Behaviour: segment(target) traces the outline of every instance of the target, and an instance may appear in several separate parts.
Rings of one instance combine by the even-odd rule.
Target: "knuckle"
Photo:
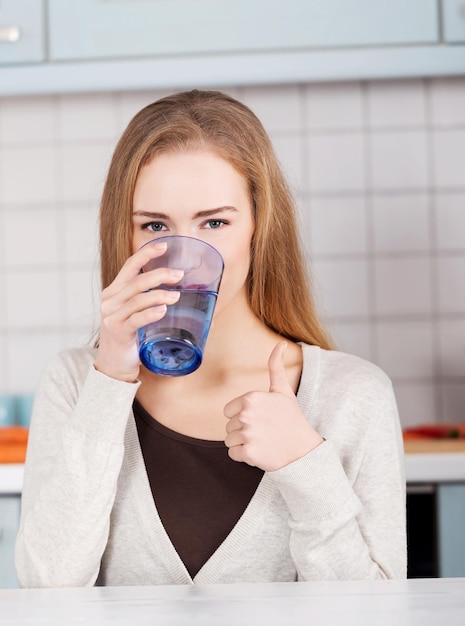
[[[247,446],[251,444],[250,443],[251,438],[249,432],[246,430],[242,430],[241,433],[241,443],[243,446]]]
[[[243,446],[242,456],[242,460],[249,465],[254,466],[255,464],[255,459],[252,446],[249,444]]]
[[[115,295],[115,288],[112,286],[114,285],[110,285],[101,291],[101,303],[104,304],[111,302]]]
[[[242,400],[242,414],[246,414],[249,409],[253,406],[253,398],[251,393],[246,393],[248,394],[245,394]]]
[[[100,308],[101,315],[103,319],[107,318],[110,312],[110,306],[108,301],[104,301],[102,300]]]
[[[251,420],[251,413],[249,409],[245,408],[239,413],[238,418],[239,424],[241,425],[241,429],[245,432]]]
[[[242,457],[241,450],[238,446],[235,446],[228,449],[228,456],[233,460],[238,462],[242,461]]]
[[[244,395],[244,403],[246,408],[252,407],[256,405],[260,396],[260,392],[254,391],[250,391]]]
[[[107,332],[107,333],[112,334],[113,334],[118,331],[119,327],[119,325],[116,320],[112,317],[110,316],[111,317],[107,317],[102,320],[102,325]]]
[[[157,319],[163,316],[166,308],[162,303],[161,305],[156,305],[145,308],[140,312],[140,316],[143,321],[149,322]]]
[[[135,288],[139,293],[144,292],[154,287],[150,280],[150,273],[139,273],[135,278]]]

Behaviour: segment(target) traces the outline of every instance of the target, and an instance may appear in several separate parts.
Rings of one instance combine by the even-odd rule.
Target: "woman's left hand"
[[[234,460],[258,467],[266,471],[275,471],[302,457],[322,443],[323,439],[309,424],[299,406],[295,395],[287,377],[283,357],[287,343],[281,342],[275,346],[270,356],[268,364],[270,380],[269,392],[252,391],[234,399],[225,406],[224,413],[229,420],[226,427],[225,443],[229,450],[229,456]]]

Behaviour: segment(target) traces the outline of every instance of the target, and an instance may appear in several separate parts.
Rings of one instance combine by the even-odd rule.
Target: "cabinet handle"
[[[19,27],[15,26],[0,26],[0,43],[14,43],[18,42],[21,36],[21,32]]]

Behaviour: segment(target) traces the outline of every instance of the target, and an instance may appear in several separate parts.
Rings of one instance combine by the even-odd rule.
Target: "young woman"
[[[16,559],[18,577],[22,586],[138,585],[394,578],[406,577],[404,454],[391,382],[375,365],[332,349],[312,306],[291,200],[269,140],[260,122],[246,106],[219,92],[191,91],[159,100],[136,115],[118,143],[109,170],[101,205],[101,249],[102,297],[100,334],[96,349],[75,349],[61,354],[49,364],[38,389],[29,440]],[[222,254],[226,266],[201,368],[188,376],[172,378],[157,375],[140,366],[136,329],[162,317],[179,296],[175,290],[154,289],[163,283],[175,286],[182,274],[164,269],[139,272],[150,258],[164,255],[165,248],[155,240],[165,235],[185,235],[207,241]]]

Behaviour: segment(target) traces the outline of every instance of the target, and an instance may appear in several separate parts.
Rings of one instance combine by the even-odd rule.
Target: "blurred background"
[[[0,393],[31,393],[48,359],[59,350],[88,342],[98,326],[99,286],[97,235],[98,204],[106,171],[116,141],[132,116],[143,106],[168,93],[191,87],[219,88],[244,101],[259,115],[272,139],[295,196],[305,248],[310,262],[318,307],[338,347],[378,363],[393,380],[403,425],[465,420],[465,3],[449,0],[286,2],[205,1],[124,0],[1,0],[0,5],[0,345]]]

